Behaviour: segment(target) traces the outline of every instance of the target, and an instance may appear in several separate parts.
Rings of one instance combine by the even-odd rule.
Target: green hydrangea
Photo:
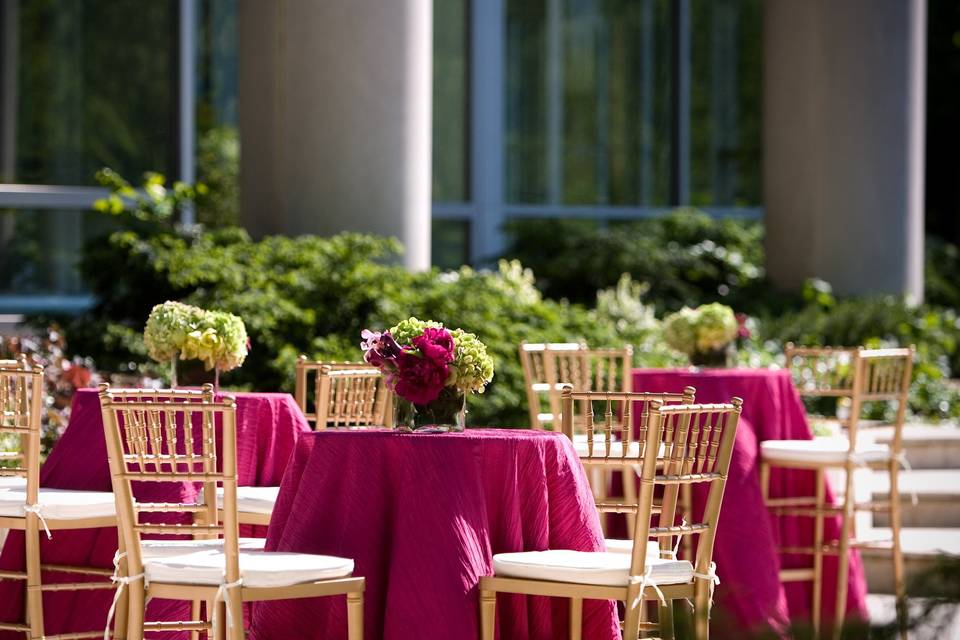
[[[168,301],[153,308],[144,330],[144,341],[151,358],[159,362],[167,362],[178,356],[182,360],[202,360],[207,370],[217,367],[223,371],[229,371],[241,365],[248,354],[248,336],[242,319],[235,315],[220,311],[209,311],[177,302]]]
[[[494,373],[493,359],[489,355],[485,346],[475,334],[456,329],[450,331],[455,347],[454,360],[450,368],[450,376],[446,386],[454,386],[464,391],[482,393],[486,385],[492,380]],[[423,321],[413,316],[399,323],[390,329],[390,333],[400,346],[410,345],[414,337],[419,335],[427,328],[443,328],[443,324],[435,321]]]
[[[666,317],[663,322],[663,338],[672,349],[691,355],[696,349],[698,315],[696,311],[688,307],[682,309]]]
[[[699,321],[697,327],[697,349],[701,352],[705,352],[722,349],[737,337],[738,324],[733,310],[728,306],[718,303],[712,303],[698,307]]]
[[[168,301],[153,307],[147,321],[144,331],[144,342],[150,357],[157,362],[168,362],[180,352],[188,334],[197,329],[205,312],[200,308],[173,301]]]
[[[737,320],[732,309],[719,303],[712,303],[693,309],[686,307],[666,317],[663,323],[663,331],[664,339],[671,347],[688,355],[721,350],[736,338],[738,330]]]
[[[447,383],[465,391],[474,391],[482,393],[485,387],[492,379],[494,371],[493,361],[487,352],[486,346],[479,340],[475,334],[465,332],[461,329],[450,331],[457,349],[451,372],[451,380]]]

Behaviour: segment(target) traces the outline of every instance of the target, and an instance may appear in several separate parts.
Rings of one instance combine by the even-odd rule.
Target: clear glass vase
[[[401,431],[424,433],[462,432],[465,428],[466,400],[465,392],[452,387],[445,387],[436,400],[426,404],[415,404],[396,395],[394,399],[394,428]]]

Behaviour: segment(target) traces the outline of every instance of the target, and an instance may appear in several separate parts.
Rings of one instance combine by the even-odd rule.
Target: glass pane
[[[468,134],[468,49],[470,40],[468,34],[468,0],[434,0],[433,111],[433,201],[438,202],[464,202],[469,199],[468,160],[469,149]]]
[[[758,206],[761,201],[762,8],[760,0],[692,0],[692,10],[691,67],[691,203],[698,206],[717,205]]]
[[[670,1],[664,0],[545,0],[541,2],[507,0],[506,195],[508,202],[564,204],[661,205],[668,204],[673,112],[671,88],[672,70]]]
[[[212,226],[237,223],[239,208],[239,155],[240,151],[237,110],[237,0],[206,0],[197,5],[197,96],[196,115],[197,137],[197,180],[209,186],[209,195],[197,208],[197,221]]]
[[[431,248],[433,265],[442,269],[455,269],[469,262],[470,235],[470,222],[463,220],[433,220],[432,225]]]
[[[4,55],[2,61],[5,89],[0,100],[0,163],[0,178],[7,182],[79,185],[94,184],[94,171],[108,165],[126,176],[136,177],[148,169],[172,174],[176,149],[176,3],[133,0],[90,0],[66,2],[57,0],[0,3]]]
[[[89,239],[101,236],[114,228],[115,222],[103,214],[77,210],[0,210],[0,295],[67,295],[85,293],[77,267],[83,244]]]

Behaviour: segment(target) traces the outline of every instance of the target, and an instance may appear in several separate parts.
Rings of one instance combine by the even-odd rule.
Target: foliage
[[[197,198],[209,193],[204,184],[190,185],[176,180],[169,189],[166,185],[166,178],[161,174],[153,172],[145,172],[143,183],[139,189],[134,188],[128,181],[111,169],[103,168],[96,173],[96,181],[109,189],[109,195],[105,198],[95,201],[93,207],[96,211],[117,216],[130,216],[142,222],[167,225],[172,226],[176,222],[178,214],[184,206],[190,206]]]
[[[68,357],[66,341],[63,332],[54,324],[40,332],[22,335],[0,336],[0,359],[17,359],[24,355],[30,363],[43,366],[46,390],[41,425],[41,458],[45,458],[68,425],[72,399],[77,389],[95,386],[102,380],[89,358]]]
[[[197,146],[197,167],[199,179],[207,187],[207,192],[197,205],[197,221],[209,227],[229,226],[237,223],[239,208],[239,131],[234,127],[214,127],[200,136]]]
[[[627,273],[635,280],[649,284],[648,296],[659,312],[716,301],[747,311],[755,293],[764,286],[762,227],[757,223],[731,219],[717,220],[694,210],[678,210],[659,218],[616,224],[603,228],[583,220],[555,220],[547,224],[537,220],[514,221],[506,227],[511,241],[505,256],[519,259],[538,275],[537,283],[546,296],[587,303],[592,301],[596,291],[615,285],[621,274]]]

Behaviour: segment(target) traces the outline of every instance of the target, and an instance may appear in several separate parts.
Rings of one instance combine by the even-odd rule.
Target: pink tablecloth
[[[383,431],[327,431],[301,437],[282,487],[269,529],[267,549],[339,555],[355,559],[355,574],[366,577],[365,632],[369,640],[467,640],[478,636],[478,579],[490,573],[493,553],[554,548],[601,550],[603,542],[598,518],[584,473],[570,442],[558,433],[500,430],[470,430],[462,434],[413,435]],[[343,598],[258,603],[254,609],[252,638],[256,640],[346,638]],[[501,640],[567,638],[567,603],[561,599],[498,597],[498,622]],[[588,601],[584,607],[584,638],[599,640],[619,637],[612,602]]]
[[[237,399],[237,446],[239,483],[243,485],[274,486],[279,484],[298,438],[310,428],[291,395],[277,393],[229,393]],[[99,401],[96,389],[79,390],[73,401],[69,426],[41,469],[41,487],[110,491],[111,485]],[[44,595],[45,630],[47,634],[103,628],[113,591],[99,590],[73,593],[48,593]],[[42,537],[41,553],[44,563],[111,567],[118,540],[115,528],[77,531],[56,531],[51,542]],[[4,581],[0,583],[0,620],[20,620],[23,606],[22,582]],[[21,532],[11,532],[0,556],[0,569],[23,569],[23,536]],[[155,599],[148,607],[147,620],[187,619],[189,612],[181,604]],[[155,485],[150,498],[167,500],[176,499],[172,485]],[[192,485],[182,485],[180,499],[195,500],[196,490]],[[44,581],[63,581],[63,574],[45,574]],[[153,637],[186,638],[187,634],[169,633]],[[0,632],[0,638],[21,638],[22,634]]]
[[[697,402],[728,402],[734,395],[744,399],[742,418],[738,431],[720,517],[714,556],[722,582],[717,590],[718,614],[714,616],[711,631],[725,637],[737,637],[743,627],[769,626],[778,631],[785,630],[789,620],[809,620],[811,594],[809,582],[781,585],[777,575],[782,562],[775,550],[776,542],[791,546],[812,545],[812,520],[804,518],[772,518],[763,504],[759,482],[759,442],[774,439],[810,439],[812,435],[801,400],[786,370],[711,369],[699,371],[683,370],[634,370],[633,387],[635,391],[679,391],[686,385],[695,386]],[[771,474],[771,496],[812,496],[814,492],[813,476],[809,472],[779,472]],[[859,554],[851,550],[847,612],[851,615],[866,616],[866,583]],[[826,557],[824,561],[824,613],[826,620],[832,617],[836,590],[836,558]],[[784,566],[810,566],[810,556],[783,559]],[[839,532],[839,520],[827,517],[826,536],[836,536]],[[705,500],[704,494],[695,495],[695,503]]]

